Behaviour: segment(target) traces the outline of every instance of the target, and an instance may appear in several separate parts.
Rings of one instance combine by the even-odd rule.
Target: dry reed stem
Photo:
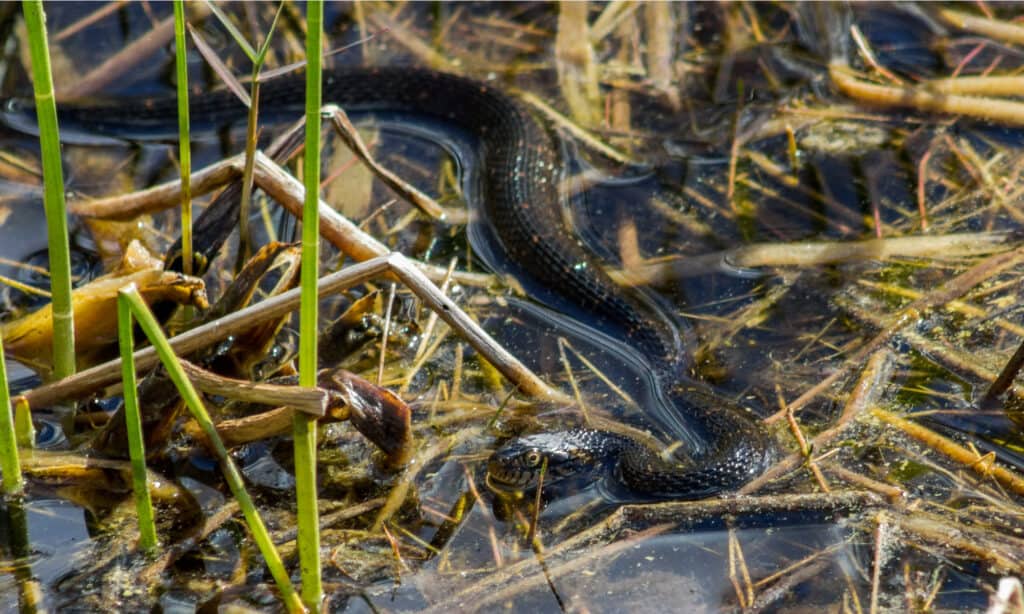
[[[1024,90],[1024,76],[1015,75],[995,76],[971,76],[929,80],[922,83],[921,87],[939,94],[981,95],[986,96],[1019,96]]]
[[[753,603],[754,597],[753,585],[742,549],[735,530],[731,528],[728,531],[728,546],[729,576],[735,590],[740,607],[746,609]]]
[[[78,20],[56,33],[51,39],[51,43],[58,43],[76,34],[87,27],[120,10],[123,5],[127,4],[128,0],[112,0],[101,5],[94,11]]]
[[[907,493],[901,488],[872,479],[868,477],[845,468],[833,462],[829,462],[823,466],[826,471],[847,482],[867,489],[887,497],[891,502],[895,503],[900,501],[906,497]]]
[[[645,28],[647,35],[647,66],[651,85],[669,104],[678,113],[682,107],[679,88],[675,85],[676,77],[674,67],[676,56],[676,42],[673,34],[678,31],[675,15],[676,8],[685,11],[685,6],[666,2],[652,2],[644,5]]]
[[[917,109],[923,111],[943,113],[1003,123],[1016,126],[1024,126],[1024,103],[977,96],[944,95],[925,88],[898,87],[884,86],[857,79],[848,73],[848,67],[833,62],[829,68],[830,77],[842,93],[863,102],[878,105]]]
[[[872,561],[871,590],[868,611],[872,614],[876,614],[878,610],[879,593],[882,569],[890,557],[890,550],[888,546],[890,535],[885,513],[881,512],[875,517],[876,525],[874,533],[874,547]]]
[[[355,264],[341,271],[321,278],[317,289],[321,297],[389,273],[398,277],[429,307],[434,310],[502,373],[510,378],[524,394],[553,400],[563,398],[562,394],[550,387],[498,344],[471,318],[440,292],[434,284],[403,256],[394,254]],[[293,289],[172,338],[169,343],[178,355],[186,355],[258,324],[287,315],[298,306],[299,289]],[[113,383],[120,378],[120,360],[112,360],[69,377],[28,391],[20,397],[34,407],[45,407],[62,400],[81,396]],[[147,370],[156,365],[158,359],[153,348],[145,348],[134,353],[137,370]]]
[[[834,565],[833,561],[825,559],[808,564],[781,578],[773,585],[761,592],[749,607],[744,610],[744,614],[756,614],[774,606],[778,602],[790,596],[795,588],[806,582],[822,575],[830,567]]]
[[[1011,470],[990,462],[984,457],[925,427],[877,407],[873,407],[869,410],[871,415],[888,424],[897,427],[908,435],[971,470],[982,477],[993,479],[1016,494],[1024,495],[1024,477]]]
[[[435,219],[440,219],[444,217],[444,209],[436,200],[419,190],[388,169],[378,164],[344,110],[335,105],[327,105],[322,111],[330,120],[340,138],[349,148],[367,167],[371,169],[378,179],[428,216]]]
[[[994,572],[1018,574],[1024,573],[1024,541],[1019,537],[995,533],[989,529],[973,527],[955,518],[942,517],[919,510],[889,510],[885,516],[902,531],[909,534],[904,543],[919,548],[926,544],[931,544],[944,552],[959,555],[967,554],[991,565]]]
[[[973,288],[1008,268],[1015,266],[1024,260],[1024,246],[987,258],[938,288],[898,311],[890,320],[890,324],[846,359],[833,373],[806,391],[799,397],[790,403],[795,412],[832,386],[852,368],[887,342],[906,327],[920,320],[924,311],[943,305],[965,294]]]
[[[831,491],[826,480],[819,467],[812,456],[812,449],[808,444],[796,419],[791,408],[787,407],[783,398],[780,387],[776,384],[776,389],[779,401],[782,407],[781,411],[785,412],[788,425],[798,445],[800,454],[804,456],[806,465],[811,472],[817,483],[821,491],[827,493]]]
[[[389,32],[388,38],[404,48],[418,58],[422,63],[435,69],[456,74],[460,73],[459,65],[454,63],[423,40],[416,32],[383,11],[371,11],[366,14],[366,19],[370,22],[379,30]]]
[[[979,17],[968,13],[946,8],[941,8],[936,12],[942,19],[951,25],[964,30],[980,34],[985,36],[1019,45],[1024,43],[1024,26],[1005,21]]]
[[[840,416],[832,427],[820,433],[811,440],[810,448],[819,452],[844,433],[850,424],[866,411],[868,407],[880,396],[891,375],[894,360],[891,350],[883,349],[870,356],[858,382],[854,387]],[[800,453],[794,453],[784,458],[738,491],[739,494],[749,494],[755,492],[770,482],[799,467],[804,462],[804,456]],[[769,424],[784,417],[785,413],[781,411],[765,420]]]
[[[216,429],[224,444],[228,448],[288,433],[292,428],[295,409],[288,407],[279,407],[273,409],[236,419],[221,420],[215,424]],[[190,419],[183,427],[183,432],[190,437],[199,441],[205,441],[205,435],[200,426]],[[331,418],[341,418],[331,411]]]
[[[606,4],[603,10],[590,27],[589,35],[591,44],[598,45],[625,20],[635,13],[642,4],[633,0],[613,0]]]
[[[637,163],[630,156],[615,149],[605,143],[584,127],[563,115],[542,99],[531,92],[517,91],[517,97],[538,111],[557,126],[566,130],[574,139],[578,140],[588,148],[593,150],[613,161],[625,164],[633,164]]]
[[[69,206],[70,212],[81,217],[119,221],[126,221],[141,215],[165,210],[180,203],[181,183],[179,179],[143,190],[107,198],[73,201]],[[244,154],[239,154],[193,172],[191,176],[191,193],[195,198],[206,194],[240,177],[244,161]]]
[[[586,128],[592,128],[598,126],[601,115],[600,95],[597,68],[593,49],[590,43],[588,18],[589,2],[564,1],[559,3],[559,14],[554,53],[554,61],[557,71],[560,90],[574,120]]]

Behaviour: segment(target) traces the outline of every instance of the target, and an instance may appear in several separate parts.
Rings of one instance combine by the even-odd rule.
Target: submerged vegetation
[[[1009,7],[928,5],[581,3],[554,4],[327,4],[322,44],[303,4],[184,5],[192,36],[187,42],[169,4],[47,5],[69,203],[77,375],[68,377],[49,348],[56,328],[39,199],[55,187],[41,166],[25,31],[20,11],[0,9],[4,95],[14,98],[0,117],[0,281],[4,282],[1,331],[13,401],[32,410],[37,450],[22,446],[26,493],[3,502],[3,540],[11,578],[1,588],[25,610],[64,608],[301,607],[289,582],[300,582],[307,608],[324,594],[327,608],[609,611],[826,609],[847,612],[962,610],[1020,611],[1024,570],[1021,350],[1022,192],[1024,32]],[[565,144],[560,182],[574,230],[620,284],[640,289],[680,330],[691,373],[719,397],[753,412],[779,447],[773,466],[735,493],[698,501],[651,500],[625,491],[607,471],[592,481],[562,480],[543,464],[545,488],[510,494],[487,488],[486,460],[510,436],[576,426],[613,430],[686,455],[685,416],[664,415],[643,358],[596,329],[598,319],[560,304],[551,289],[523,283],[479,219],[476,145],[456,129],[404,114],[369,117],[308,97],[305,149],[300,110],[273,106],[282,83],[305,83],[295,65],[320,66],[328,83],[335,65],[415,65],[467,76],[513,94]],[[176,110],[143,128],[121,112],[127,99],[174,98],[187,68],[192,151],[178,148]],[[259,77],[230,89],[263,105],[258,116],[212,118],[202,101],[232,73]],[[133,329],[115,316],[129,304],[155,347],[134,351],[139,384],[120,388]],[[123,400],[138,407],[146,464],[131,464]],[[135,512],[132,478],[153,500],[156,547],[141,515]],[[5,450],[29,429],[23,411],[0,425]],[[204,212],[193,223],[176,208],[185,200]],[[175,71],[174,32],[189,52]],[[193,260],[180,225],[195,226]],[[318,498],[313,510],[295,501],[296,490]],[[2,464],[6,489],[17,466],[8,456]],[[74,403],[73,420],[53,409]],[[237,41],[267,41],[257,52]]]

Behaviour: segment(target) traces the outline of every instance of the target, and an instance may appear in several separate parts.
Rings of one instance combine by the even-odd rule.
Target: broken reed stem
[[[182,358],[180,361],[183,369],[196,388],[208,394],[212,394],[235,400],[274,406],[283,405],[313,416],[323,416],[326,411],[328,396],[325,390],[317,387],[287,386],[255,382],[224,377],[206,370]]]
[[[377,178],[403,197],[426,215],[434,219],[441,219],[445,218],[443,207],[434,199],[402,179],[397,175],[377,162],[343,109],[334,105],[328,105],[323,110],[324,114],[329,114],[330,120],[340,138],[352,152],[359,159],[375,174]]]
[[[151,213],[171,207],[179,202],[181,195],[181,182],[176,180],[126,195],[73,203],[70,208],[73,213],[85,217],[115,220],[128,220],[144,213]],[[321,200],[319,210],[321,235],[348,256],[360,261],[388,254],[389,249]],[[255,158],[254,183],[298,218],[301,214],[305,191],[301,182],[274,162],[268,154],[257,150]],[[245,163],[244,153],[232,157],[204,168],[193,174],[192,196],[202,195],[241,177]],[[449,277],[458,283],[478,287],[492,287],[496,281],[493,275],[455,271],[423,263],[417,263],[432,279],[440,281]],[[273,151],[276,145],[285,139],[281,137],[267,151]]]
[[[939,8],[937,13],[944,21],[958,28],[1015,44],[1024,44],[1024,27],[1018,24],[1006,21],[984,18],[968,13],[946,8]],[[1020,94],[1019,89],[1015,94]]]

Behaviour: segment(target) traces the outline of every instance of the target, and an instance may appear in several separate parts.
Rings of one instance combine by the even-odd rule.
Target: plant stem
[[[143,552],[151,552],[157,547],[157,538],[152,504],[147,479],[145,451],[137,387],[137,375],[132,355],[134,350],[133,323],[130,304],[126,297],[128,292],[138,292],[133,282],[120,292],[117,303],[118,319],[118,336],[122,368],[123,393],[125,409],[125,419],[132,476],[132,481],[140,534],[139,547]]]
[[[42,0],[23,0],[23,10],[30,47],[34,92],[39,130],[44,183],[44,205],[46,218],[53,313],[53,353],[54,379],[61,379],[75,373],[74,325],[72,312],[69,237],[67,225],[61,152],[57,121],[55,97],[50,65]]]
[[[175,58],[177,85],[179,138],[179,153],[181,184],[181,218],[183,273],[187,275],[193,275],[192,218],[190,128],[187,55],[186,50],[184,5],[183,0],[175,0],[174,5],[175,29]]]
[[[6,494],[12,494],[20,492],[23,487],[23,483],[14,428],[14,422],[10,400],[5,361],[3,357],[3,349],[2,338],[0,338],[0,413],[0,466],[3,476],[3,489]]]
[[[305,191],[302,236],[303,243],[301,281],[299,366],[301,386],[313,387],[317,385],[318,352],[317,347],[319,252],[319,241],[320,119],[322,74],[321,47],[323,8],[322,1],[313,0],[307,3],[307,74],[304,177]],[[302,578],[302,597],[306,607],[313,611],[319,611],[322,598],[319,526],[316,485],[316,420],[297,412],[293,419],[293,431],[298,518],[298,541]]]

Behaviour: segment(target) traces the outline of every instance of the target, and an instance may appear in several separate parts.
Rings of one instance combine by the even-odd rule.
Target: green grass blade
[[[177,91],[179,136],[179,156],[182,191],[181,198],[181,220],[183,271],[186,275],[193,275],[192,216],[191,182],[190,118],[189,111],[188,69],[186,48],[184,4],[183,0],[175,0],[174,5]]]
[[[75,373],[74,327],[71,294],[70,256],[60,142],[59,138],[53,82],[51,73],[44,13],[41,0],[23,0],[23,10],[29,41],[37,117],[39,126],[44,185],[44,206],[46,214],[53,314],[53,354],[54,376],[59,379]]]
[[[147,336],[193,417],[202,429],[218,458],[220,466],[230,489],[241,509],[251,533],[277,585],[286,606],[290,611],[299,612],[304,610],[302,603],[291,582],[288,574],[266,528],[261,519],[250,496],[245,488],[243,479],[223,443],[204,405],[181,366],[173,350],[155,318],[134,287],[119,291],[131,309],[131,313]]]
[[[3,476],[3,489],[6,494],[12,494],[22,491],[23,485],[14,426],[14,422],[9,392],[5,361],[3,357],[3,350],[2,337],[0,337],[0,413],[0,466]]]
[[[252,62],[256,62],[257,53],[239,30],[234,25],[231,21],[220,9],[215,2],[207,1],[207,5],[211,11],[213,13]]]
[[[125,418],[131,467],[133,488],[140,534],[139,547],[143,552],[152,552],[157,545],[157,539],[153,507],[148,487],[145,452],[137,388],[137,378],[133,355],[134,348],[133,323],[129,302],[125,298],[125,292],[137,292],[135,285],[131,283],[126,290],[119,294],[117,305],[118,321],[118,333],[122,370],[123,393],[125,408]]]
[[[279,4],[278,9],[265,38],[253,62],[257,72],[261,69],[269,50],[271,41],[281,14],[285,5],[283,0]]]
[[[316,386],[318,361],[317,339],[318,309],[317,285],[319,274],[319,225],[320,135],[321,131],[320,112],[322,101],[322,35],[323,1],[310,1],[307,5],[307,75],[304,178],[305,198],[303,214],[299,360],[300,386]],[[319,610],[322,597],[319,524],[316,496],[316,421],[296,411],[293,421],[293,431],[298,518],[298,543],[302,577],[302,600],[311,611]]]
[[[251,103],[249,96],[239,81],[219,57],[214,49],[206,42],[198,31],[190,24],[186,24],[190,35],[196,48],[228,89],[232,91],[245,106],[249,107]]]

